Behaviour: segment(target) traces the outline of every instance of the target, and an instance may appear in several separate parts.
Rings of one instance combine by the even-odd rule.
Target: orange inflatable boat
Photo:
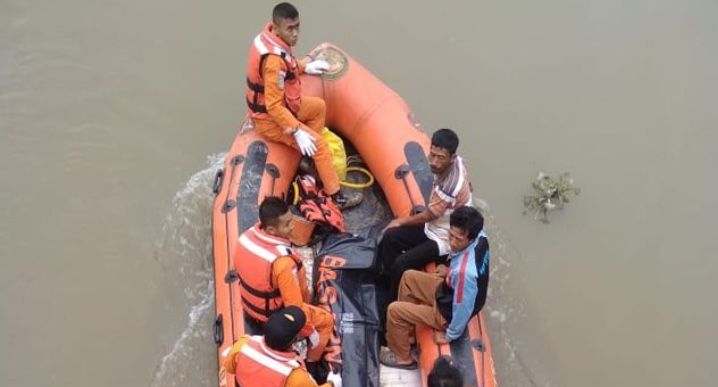
[[[433,178],[426,157],[430,141],[414,120],[409,107],[397,94],[339,48],[324,43],[310,53],[313,57],[325,60],[330,64],[330,71],[323,76],[302,76],[303,94],[318,96],[326,101],[327,111],[326,123],[360,156],[365,166],[374,176],[378,185],[364,190],[365,200],[358,208],[345,211],[346,228],[352,232],[375,224],[380,226],[393,216],[401,216],[423,210],[431,191]],[[216,299],[215,338],[220,362],[220,386],[235,386],[233,376],[225,374],[221,368],[223,354],[241,334],[261,334],[261,328],[244,317],[240,299],[238,277],[231,271],[233,255],[239,235],[257,222],[258,205],[266,195],[286,197],[299,166],[300,156],[298,152],[284,145],[266,141],[257,134],[250,121],[245,120],[214,182],[215,201],[212,220]],[[351,297],[358,296],[367,302],[367,287],[373,279],[371,274],[356,267],[344,274],[333,272],[351,268],[336,264],[336,256],[321,256],[320,250],[314,269],[315,297],[319,304],[333,311],[336,322],[336,332],[325,359],[342,367],[341,349],[346,345],[374,348],[376,344],[376,316],[357,317],[366,310],[360,305],[352,308]],[[492,387],[496,385],[491,348],[483,318],[480,314],[471,320],[464,336],[448,345],[434,344],[431,330],[417,331],[420,367],[415,378],[417,387],[422,385],[435,359],[442,354],[451,355],[460,366],[467,385]],[[379,378],[376,372],[363,373],[344,364],[342,371],[345,387],[379,385]],[[327,302],[328,279],[345,278],[349,293],[343,302],[341,291],[332,290],[331,302]],[[367,365],[354,364],[354,368],[379,368],[370,355],[357,362],[367,361]],[[382,219],[379,211],[371,205],[385,208],[386,216]],[[392,381],[382,377],[380,385],[393,385]],[[407,378],[399,374],[397,381],[406,385]],[[371,334],[356,335],[357,329]],[[379,372],[390,372],[385,367]],[[355,373],[350,377],[344,373]]]

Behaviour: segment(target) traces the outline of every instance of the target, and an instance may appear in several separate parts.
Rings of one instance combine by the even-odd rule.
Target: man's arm
[[[243,335],[233,345],[228,351],[223,363],[225,370],[230,373],[235,374],[235,359],[237,355],[241,350],[242,347],[246,344],[250,337]]]
[[[333,387],[333,383],[328,382],[318,386],[316,382],[305,369],[301,368],[297,368],[292,371],[289,375],[287,380],[285,384],[286,387]]]
[[[452,309],[452,319],[446,331],[446,337],[449,341],[453,341],[461,335],[465,329],[472,314],[478,291],[477,277],[475,272],[469,270],[461,271],[455,280],[452,280],[452,285],[454,288],[454,295]]]
[[[301,60],[298,61],[297,60],[300,73],[305,73],[306,65],[314,60],[313,59],[313,58],[307,55]]]
[[[404,226],[414,226],[421,225],[434,220],[442,216],[451,203],[445,200],[434,192],[438,189],[434,187],[430,200],[429,205],[426,211],[413,215],[394,219],[384,228],[386,229]]]
[[[268,113],[276,124],[288,133],[292,133],[296,128],[300,126],[300,122],[284,104],[284,79],[288,71],[282,58],[275,55],[267,55],[262,68],[262,77],[264,81],[264,90],[265,104]]]
[[[414,215],[394,219],[384,228],[387,229],[395,227],[412,226],[421,225],[432,220],[433,219],[429,211],[425,211]]]
[[[272,276],[273,280],[280,292],[284,306],[297,306],[306,312],[304,308],[304,304],[303,293],[300,284],[302,283],[299,277],[299,272],[294,261],[290,256],[279,257],[274,263]],[[306,325],[302,328],[301,335],[306,336],[310,335],[315,328],[308,317],[305,324]]]
[[[304,265],[303,267],[298,270],[297,276],[299,281],[300,289],[302,297],[304,303],[311,303],[311,295],[307,281],[307,277]]]
[[[303,300],[303,295],[300,286],[300,282],[298,270],[294,261],[291,257],[285,256],[277,258],[273,265],[273,280],[280,292],[283,302],[285,306],[294,306],[301,307]]]

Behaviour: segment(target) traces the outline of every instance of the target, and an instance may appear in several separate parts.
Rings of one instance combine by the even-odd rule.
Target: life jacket
[[[280,352],[267,347],[262,336],[250,336],[246,343],[240,350],[235,357],[235,378],[238,385],[244,387],[278,387],[285,386],[290,373],[295,369],[303,367],[303,364],[294,352]]]
[[[254,39],[250,47],[247,68],[247,81],[246,98],[250,117],[254,119],[269,119],[264,96],[264,80],[262,76],[262,67],[267,55],[276,55],[281,57],[284,61],[287,69],[286,73],[280,74],[280,81],[283,85],[284,95],[284,105],[296,116],[301,103],[301,85],[299,64],[293,55],[290,47],[280,38],[270,32],[271,23],[268,23],[263,30]]]
[[[266,322],[270,314],[284,307],[279,289],[276,284],[272,284],[272,267],[277,258],[284,256],[290,256],[295,262],[297,272],[302,268],[302,260],[292,252],[289,240],[267,234],[260,227],[256,224],[240,235],[234,261],[234,266],[239,276],[242,305],[245,312],[251,317],[261,322]]]
[[[318,224],[325,224],[330,226],[340,232],[344,232],[345,230],[343,215],[334,200],[323,189],[319,189],[316,184],[316,180],[310,175],[299,175],[296,180],[299,191],[299,198],[298,207],[303,216],[308,220]]]

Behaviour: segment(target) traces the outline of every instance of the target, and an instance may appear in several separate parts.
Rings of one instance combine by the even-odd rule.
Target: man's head
[[[451,358],[447,356],[440,356],[435,362],[432,369],[429,373],[427,383],[429,387],[463,387],[463,378],[461,372],[454,364]]]
[[[472,240],[476,238],[483,228],[484,219],[477,209],[467,206],[462,206],[453,211],[450,216],[449,244],[452,251],[456,252],[464,249]]]
[[[277,197],[269,196],[264,199],[260,205],[259,210],[259,215],[260,225],[263,230],[272,235],[288,239],[292,231],[292,215],[285,201]]]
[[[432,135],[430,151],[428,157],[429,165],[431,169],[432,173],[440,175],[448,169],[455,158],[459,143],[458,137],[453,130],[444,128],[438,130]]]
[[[295,46],[298,40],[300,24],[299,13],[297,9],[291,4],[283,1],[275,6],[272,13],[272,32],[290,46]]]
[[[299,334],[306,321],[306,317],[304,313],[299,307],[293,306],[289,306],[270,315],[264,327],[265,338],[265,342],[270,348],[280,351],[288,351],[295,342],[300,338]]]

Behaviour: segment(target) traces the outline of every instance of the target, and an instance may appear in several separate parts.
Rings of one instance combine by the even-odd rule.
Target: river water
[[[405,97],[428,132],[440,127],[454,127],[463,139],[459,150],[469,164],[474,187],[486,210],[493,251],[491,292],[487,313],[501,386],[712,386],[718,370],[718,303],[714,298],[718,268],[715,251],[718,184],[710,171],[718,164],[718,3],[710,0],[600,0],[393,2],[299,1],[303,30],[297,52],[305,52],[324,40],[338,44]],[[273,3],[218,0],[213,2],[179,1],[0,0],[0,279],[0,386],[211,386],[215,381],[215,361],[209,326],[213,309],[210,223],[212,200],[209,184],[243,117],[244,69],[248,43],[268,18]],[[554,175],[569,170],[583,193],[544,225],[522,214],[522,199],[539,170]]]

